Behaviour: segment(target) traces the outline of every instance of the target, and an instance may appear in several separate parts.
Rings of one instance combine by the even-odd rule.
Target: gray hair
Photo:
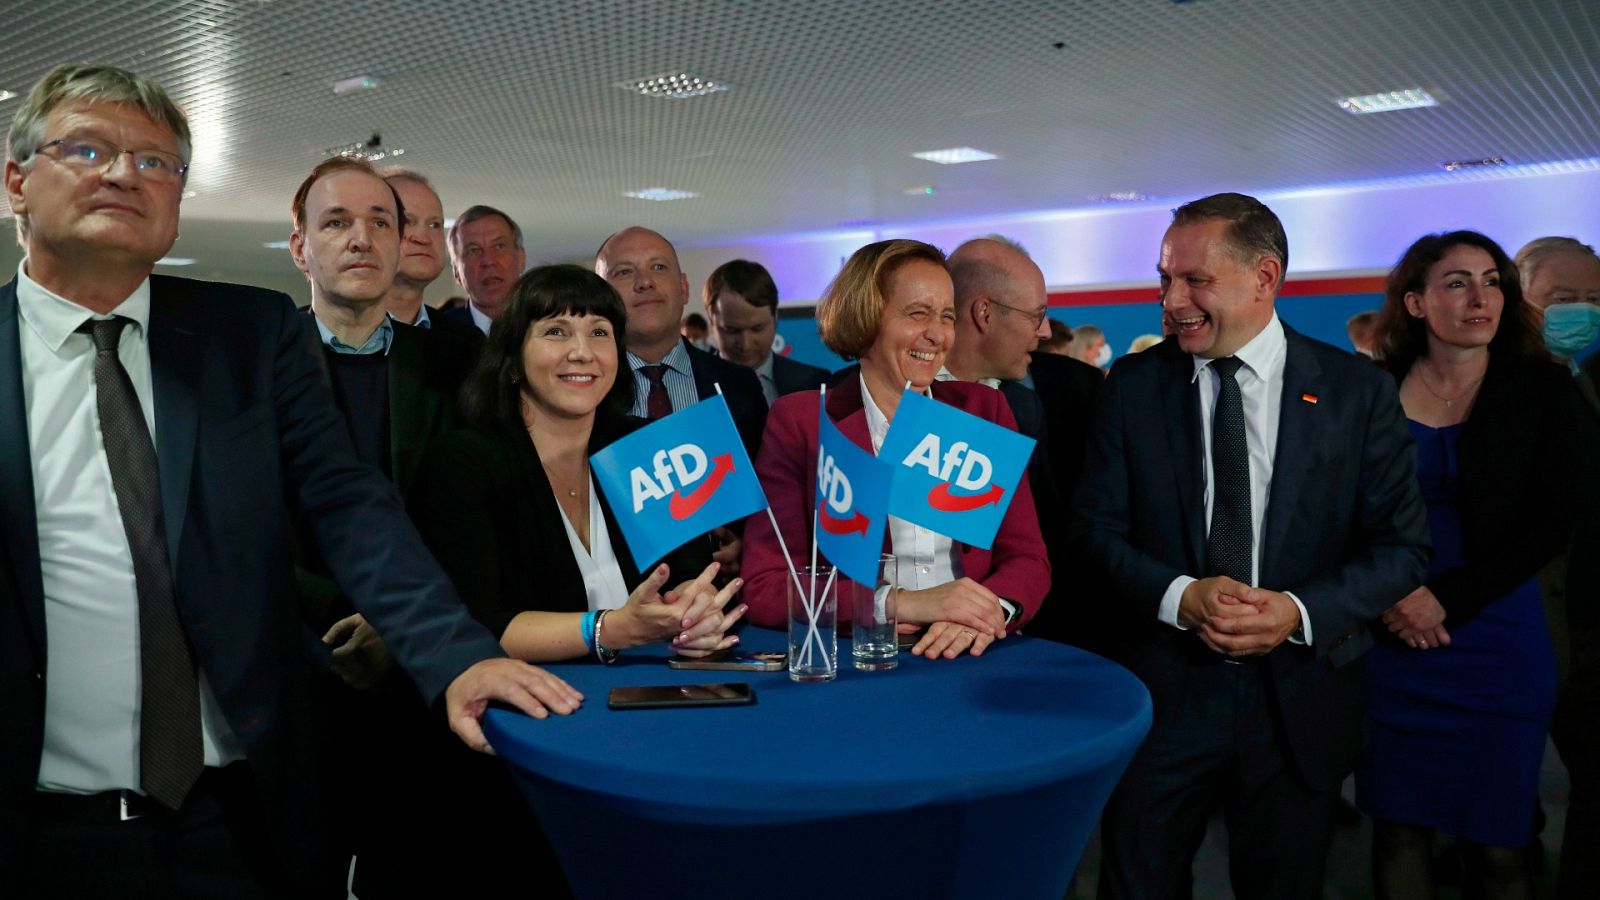
[[[954,288],[954,298],[957,309],[964,312],[977,297],[986,297],[1004,303],[1010,296],[1013,286],[1009,276],[1002,266],[980,254],[974,259],[971,254],[962,253],[964,249],[980,242],[992,243],[1019,254],[1026,259],[1031,259],[1025,248],[1014,239],[992,232],[965,241],[950,254],[947,264]]]
[[[458,256],[460,251],[459,240],[460,229],[471,222],[490,217],[498,217],[504,220],[513,232],[515,245],[519,249],[524,249],[523,235],[519,225],[507,214],[493,207],[480,204],[470,207],[458,216],[449,233],[449,243],[452,254]]]
[[[45,120],[57,107],[76,102],[86,102],[130,105],[171,130],[178,144],[180,156],[187,165],[192,151],[190,132],[186,116],[160,85],[126,70],[108,66],[62,65],[51,70],[33,86],[14,117],[7,136],[7,157],[22,166],[30,163],[44,139]]]
[[[191,155],[191,138],[186,116],[160,85],[126,70],[108,66],[60,65],[51,70],[35,84],[17,111],[7,134],[7,156],[20,166],[30,165],[45,140],[44,129],[47,118],[58,107],[77,102],[120,104],[133,106],[153,120],[166,126],[174,134],[182,161],[187,165]],[[26,242],[30,236],[26,216],[16,216],[15,223],[19,241]]]
[[[1597,255],[1593,246],[1585,244],[1573,237],[1559,236],[1546,236],[1532,240],[1521,248],[1513,258],[1520,275],[1520,283],[1525,293],[1531,287],[1537,269],[1552,257],[1566,253],[1577,253],[1593,257]]]
[[[399,166],[392,165],[377,169],[377,174],[385,180],[391,182],[398,180],[407,180],[421,185],[438,196],[437,191],[426,176],[414,170]]]
[[[977,240],[984,240],[994,242],[1018,253],[1023,257],[1031,260],[1031,256],[1023,245],[1018,241],[1008,236],[997,233],[989,233],[970,240],[964,243],[970,243]]]

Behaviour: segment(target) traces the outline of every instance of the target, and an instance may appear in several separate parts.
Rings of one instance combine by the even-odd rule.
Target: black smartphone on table
[[[632,686],[612,687],[608,697],[608,707],[615,710],[716,706],[747,705],[754,703],[755,695],[749,683],[723,683],[719,684]]]

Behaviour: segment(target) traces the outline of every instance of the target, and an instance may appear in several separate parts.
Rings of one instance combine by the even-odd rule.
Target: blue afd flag
[[[643,569],[661,559],[667,552],[712,529],[767,507],[767,502],[724,399],[719,395],[659,420],[619,440],[591,457],[592,472],[611,506],[637,565]]]
[[[877,458],[856,446],[833,425],[824,408],[819,411],[819,448],[814,508],[817,512],[816,539],[819,551],[851,580],[870,587],[876,584],[885,526],[892,469]]]
[[[878,458],[895,468],[888,509],[891,514],[957,541],[989,549],[1024,473],[1035,441],[1011,430],[909,390],[903,394]]]

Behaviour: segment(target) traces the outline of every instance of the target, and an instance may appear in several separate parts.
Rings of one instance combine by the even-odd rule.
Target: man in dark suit
[[[1372,640],[1368,625],[1422,582],[1429,551],[1426,516],[1416,479],[1415,454],[1391,378],[1361,359],[1295,333],[1280,323],[1273,308],[1289,251],[1278,217],[1252,197],[1223,193],[1179,207],[1162,242],[1158,267],[1165,323],[1176,338],[1119,361],[1105,386],[1076,503],[1090,554],[1105,570],[1113,595],[1097,599],[1124,612],[1116,657],[1144,680],[1155,702],[1152,728],[1108,804],[1103,823],[1102,897],[1187,897],[1192,859],[1211,812],[1220,805],[1227,813],[1232,883],[1239,898],[1319,898],[1340,783],[1353,767],[1363,735],[1360,657]]]
[[[441,320],[461,325],[470,325],[486,335],[503,308],[507,294],[523,273],[527,263],[521,227],[505,213],[488,205],[473,205],[460,214],[449,233],[454,278],[467,293],[467,304],[438,311]]]
[[[1094,403],[1104,379],[1096,369],[1069,357],[1035,352],[1041,341],[1049,336],[1047,289],[1042,271],[1019,244],[996,235],[963,242],[949,257],[957,314],[955,343],[947,355],[945,377],[988,384],[1006,396],[1017,422],[1017,431],[1037,441],[1028,471],[1042,533],[1049,551],[1052,575],[1051,590],[1028,628],[1028,634],[1091,646],[1094,603],[1085,602],[1081,569],[1072,558],[1067,503],[1082,467],[1085,443]]]
[[[573,710],[581,698],[552,675],[500,656],[496,640],[471,619],[405,519],[398,497],[377,471],[357,461],[289,298],[271,292],[150,275],[153,264],[173,246],[189,151],[187,122],[159,86],[116,68],[63,66],[47,74],[23,102],[9,131],[4,183],[27,255],[15,279],[0,289],[0,631],[0,693],[9,699],[0,742],[0,894],[27,896],[343,896],[343,873],[325,848],[325,808],[331,799],[322,769],[312,636],[301,624],[292,581],[285,497],[303,511],[337,582],[385,634],[392,652],[431,701],[442,697],[450,725],[473,746],[486,747],[476,721],[489,699],[504,699],[538,716]]]
[[[776,285],[765,268],[755,262],[739,259],[720,265],[708,278],[704,288],[703,299],[710,318],[710,332],[713,345],[723,358],[748,368],[757,374],[768,407],[780,396],[803,390],[815,390],[829,379],[827,370],[784,357],[774,351],[779,296]]]
[[[680,323],[688,296],[688,283],[673,245],[656,232],[635,225],[609,236],[596,253],[594,270],[617,290],[627,309],[626,351],[629,368],[635,383],[635,404],[631,414],[653,420],[686,408],[721,391],[752,461],[756,457],[766,420],[767,403],[753,371],[693,347],[681,336]],[[734,530],[726,527],[713,530],[712,539],[717,546],[712,560],[721,563],[720,578],[737,574],[742,541]]]
[[[386,167],[378,172],[394,191],[404,210],[404,233],[398,270],[383,303],[389,314],[399,322],[425,330],[447,332],[462,340],[480,343],[484,334],[471,324],[470,313],[445,317],[429,309],[424,302],[425,291],[442,273],[448,260],[447,240],[442,203],[430,181],[419,172],[399,167]]]

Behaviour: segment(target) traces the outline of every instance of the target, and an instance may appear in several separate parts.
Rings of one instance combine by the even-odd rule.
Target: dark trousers
[[[303,887],[291,887],[285,869],[272,853],[257,792],[246,763],[236,763],[222,769],[208,769],[180,809],[172,812],[153,807],[138,818],[121,822],[113,797],[69,797],[40,793],[35,796],[21,895],[27,898],[253,898],[306,897]],[[329,896],[343,896],[340,883],[331,884]]]
[[[1550,734],[1569,774],[1570,790],[1558,879],[1557,897],[1563,900],[1600,896],[1600,812],[1600,733],[1595,726],[1596,715],[1600,715],[1600,634],[1600,629],[1589,623],[1583,628],[1573,627],[1573,664],[1559,697]]]
[[[1181,701],[1161,711],[1110,800],[1102,821],[1101,899],[1189,898],[1192,894],[1192,863],[1213,810],[1222,807],[1229,833],[1230,877],[1239,900],[1320,898],[1338,795],[1337,788],[1318,792],[1305,785],[1286,755],[1284,738],[1269,701],[1268,673],[1263,662],[1225,663],[1219,660],[1189,667]]]

